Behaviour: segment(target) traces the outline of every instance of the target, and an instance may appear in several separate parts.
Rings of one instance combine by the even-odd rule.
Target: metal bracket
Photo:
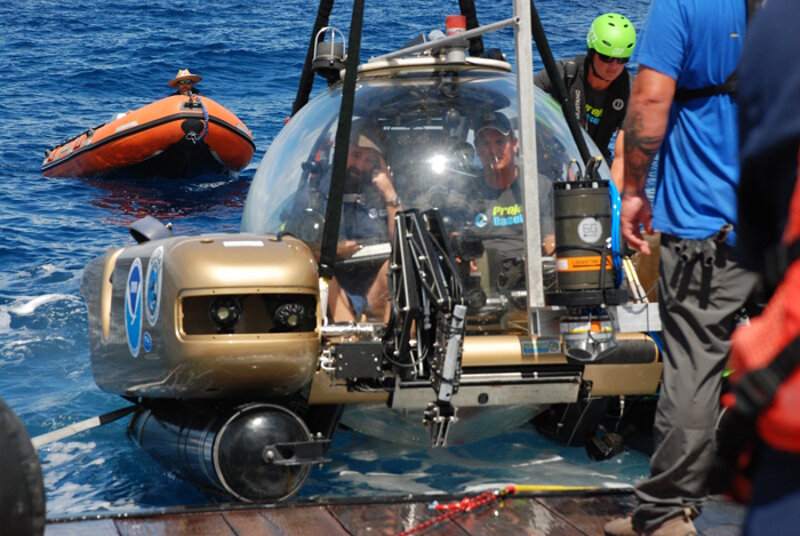
[[[330,443],[330,439],[312,439],[308,441],[292,442],[285,442],[266,445],[262,451],[262,460],[266,463],[283,466],[291,466],[304,465],[327,462],[330,458],[325,458],[323,454],[325,450]]]
[[[449,432],[450,426],[458,420],[456,416],[456,408],[450,404],[439,404],[435,402],[431,402],[428,407],[423,416],[423,421],[426,427],[429,428],[432,447],[442,447],[447,446],[447,437]]]

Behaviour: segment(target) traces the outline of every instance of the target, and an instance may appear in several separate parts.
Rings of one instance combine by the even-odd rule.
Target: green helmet
[[[587,36],[587,48],[601,54],[616,58],[629,58],[632,54],[637,39],[633,25],[625,16],[614,13],[607,13],[596,18],[593,22]]]

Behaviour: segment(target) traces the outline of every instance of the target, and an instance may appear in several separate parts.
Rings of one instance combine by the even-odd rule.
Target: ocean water
[[[178,234],[238,230],[242,207],[255,168],[290,113],[317,7],[315,2],[298,0],[278,2],[151,0],[140,2],[74,0],[68,3],[45,0],[7,0],[0,3],[4,31],[0,37],[0,321],[0,395],[17,412],[33,437],[128,404],[101,390],[92,381],[85,307],[78,293],[83,265],[112,246],[132,243],[126,226],[147,214],[172,222]],[[581,448],[564,448],[539,437],[530,425],[478,443],[442,450],[402,448],[351,432],[338,432],[330,451],[332,462],[314,470],[297,498],[440,492],[460,493],[505,484],[629,485],[648,472],[647,457],[630,450],[604,463],[591,462]],[[201,90],[237,114],[251,128],[258,149],[252,163],[236,178],[207,176],[198,181],[153,181],[123,182],[44,178],[39,170],[45,149],[120,112],[141,106],[172,92],[166,85],[180,67],[202,74]],[[39,452],[44,474],[49,517],[129,511],[185,504],[206,504],[210,499],[162,468],[127,439],[123,420],[42,447]],[[419,0],[367,1],[361,59],[398,49],[415,35],[444,27],[445,15],[458,13],[458,1],[426,2]],[[649,6],[646,0],[542,0],[536,4],[556,57],[582,53],[590,20],[605,11],[622,12],[640,28]],[[476,0],[479,20],[487,23],[511,17],[511,5]],[[513,37],[510,29],[484,38],[487,47],[499,47],[513,60]],[[351,7],[345,1],[335,7],[330,22],[347,33]],[[317,79],[314,95],[325,85]]]

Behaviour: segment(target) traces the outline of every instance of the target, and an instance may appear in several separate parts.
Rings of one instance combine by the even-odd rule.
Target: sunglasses
[[[616,58],[605,55],[596,52],[597,57],[604,63],[608,64],[616,61],[616,63],[624,65],[629,62],[629,58]]]
[[[182,80],[177,83],[180,85],[190,85],[194,83],[192,80]]]

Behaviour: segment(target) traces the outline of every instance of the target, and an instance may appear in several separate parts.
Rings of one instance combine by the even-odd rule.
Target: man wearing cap
[[[385,159],[386,147],[385,135],[379,125],[364,119],[360,119],[353,122],[349,147],[339,244],[337,248],[337,257],[342,260],[348,259],[366,245],[389,242],[394,230],[394,217],[402,209],[400,199],[393,185],[390,172]],[[375,262],[343,263],[337,264],[335,277],[330,282],[329,306],[334,322],[355,322],[363,313],[374,319],[388,321],[389,307],[388,282],[388,259]]]
[[[175,78],[168,82],[168,86],[178,89],[173,95],[185,95],[187,96],[200,93],[199,89],[195,88],[195,84],[200,82],[203,78],[200,76],[192,73],[187,69],[180,69]]]
[[[481,115],[475,128],[474,145],[482,166],[475,185],[469,189],[470,199],[465,202],[464,213],[455,216],[463,222],[463,226],[454,237],[454,248],[458,257],[471,261],[481,257],[485,250],[489,270],[487,274],[489,288],[504,291],[522,290],[525,285],[524,272],[524,238],[523,231],[524,219],[519,170],[516,160],[519,143],[508,117],[500,112],[489,112]],[[551,196],[551,182],[543,175],[539,174],[541,224],[544,253],[550,255],[554,249],[554,241]],[[465,281],[473,285],[479,282],[473,276],[480,271],[474,262],[466,263],[461,262],[462,269],[471,271]],[[466,291],[474,297],[483,293],[473,286]],[[480,307],[483,300],[468,298],[476,307]],[[475,238],[482,247],[476,249]]]
[[[482,116],[480,125],[475,134],[475,144],[476,152],[482,164],[482,182],[477,188],[482,206],[472,218],[472,223],[492,244],[505,257],[522,257],[522,243],[523,215],[521,189],[518,179],[519,171],[516,162],[519,142],[515,135],[510,121],[507,116],[499,112],[490,112]],[[551,212],[550,196],[548,192],[551,186],[549,180],[540,180],[540,210],[543,216]],[[546,253],[552,252],[554,245],[552,230],[542,229],[543,247]],[[544,218],[545,228],[548,219]]]

